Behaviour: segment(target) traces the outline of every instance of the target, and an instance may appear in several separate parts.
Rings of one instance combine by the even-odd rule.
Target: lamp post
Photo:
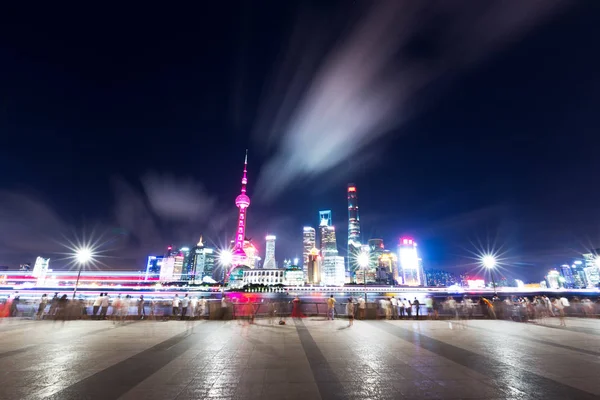
[[[482,265],[490,271],[492,282],[493,287],[494,291],[494,295],[497,295],[496,286],[494,278],[494,274],[493,271],[497,264],[496,258],[492,255],[484,255],[481,259],[481,261]]]
[[[86,247],[81,248],[77,248],[75,252],[74,257],[76,263],[79,267],[78,272],[77,279],[74,287],[72,300],[74,300],[76,295],[78,285],[83,267],[89,263],[93,260],[93,253],[91,249]]]
[[[370,260],[369,254],[363,251],[358,255],[357,260],[359,265],[363,270],[364,285],[364,289],[365,305],[367,302],[367,290],[366,273]]]

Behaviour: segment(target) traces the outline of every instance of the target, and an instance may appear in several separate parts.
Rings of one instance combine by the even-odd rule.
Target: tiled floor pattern
[[[465,322],[433,321],[358,321],[350,328],[344,320],[328,321],[318,318],[306,318],[278,325],[262,319],[253,325],[232,321],[159,322],[147,321],[114,324],[109,321],[72,321],[64,323],[47,321],[2,320],[0,327],[0,399],[112,400],[155,399],[438,399],[600,399],[600,320],[568,319],[566,329],[559,328],[556,320],[550,319],[541,324],[478,320]]]

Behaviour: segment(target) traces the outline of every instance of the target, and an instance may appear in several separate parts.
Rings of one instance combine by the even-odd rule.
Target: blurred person
[[[245,305],[245,311],[244,313],[247,317],[247,319],[250,324],[253,324],[255,315],[254,316],[255,310],[254,306],[250,299],[249,297]]]
[[[145,300],[142,294],[140,297],[138,300],[137,308],[138,310],[138,317],[141,321],[142,320],[145,318]]]
[[[546,308],[549,315],[554,316],[554,314],[552,304],[550,300],[547,295],[544,295],[543,298],[544,303]]]
[[[419,318],[420,307],[420,303],[418,299],[415,297],[413,302],[412,304],[414,305],[415,309],[415,320],[418,320]]]
[[[452,297],[450,295],[447,299],[446,304],[450,312],[453,316],[455,319],[459,319],[457,304],[456,300]]]
[[[199,301],[198,304],[198,316],[203,319],[206,311],[207,301],[206,299],[202,297]]]
[[[43,294],[40,300],[40,303],[38,307],[37,315],[37,319],[43,319],[44,313],[46,307],[48,302],[48,298],[46,294]]]
[[[399,298],[398,301],[399,313],[399,317],[403,320],[406,314],[405,313],[406,308],[405,299]]]
[[[439,309],[440,305],[438,301],[432,295],[431,299],[432,303],[433,317],[434,320],[438,320],[439,318]]]
[[[301,311],[300,309],[301,305],[301,301],[297,295],[293,300],[292,303],[292,310],[291,317],[294,318],[304,318],[305,316]]]
[[[335,307],[336,301],[333,295],[330,295],[330,298],[327,299],[327,320],[334,320],[335,314]]]
[[[190,299],[190,305],[189,309],[190,313],[189,318],[194,319],[197,317],[197,310],[198,300],[197,296],[195,296]]]
[[[473,315],[473,310],[474,306],[473,302],[470,298],[465,295],[463,298],[463,308],[464,308],[467,319],[472,319]]]
[[[391,303],[392,319],[397,320],[398,318],[398,301],[393,295],[390,300]]]
[[[66,294],[64,294],[59,298],[57,302],[56,319],[60,319],[64,322],[67,318],[68,298]]]
[[[594,314],[594,306],[592,302],[589,298],[586,298],[581,301],[582,309],[583,313],[585,317],[592,317]]]
[[[554,299],[553,304],[553,306],[557,309],[559,317],[560,322],[560,326],[565,327],[566,327],[565,316],[564,308],[565,308],[564,304],[563,303],[560,299]]]
[[[431,319],[433,319],[433,303],[432,296],[427,296],[425,299],[425,304],[428,318]]]
[[[484,297],[480,297],[480,303],[482,307],[482,311],[485,313],[483,314],[489,317],[489,318],[496,319],[496,315],[495,313],[493,304],[489,300]]]
[[[276,314],[276,309],[275,304],[273,301],[269,301],[268,306],[268,312],[269,324],[272,325]]]
[[[366,302],[364,298],[363,297],[359,297],[358,302],[358,318],[362,320],[363,320],[367,317],[365,315],[366,313]]]
[[[354,316],[354,305],[352,297],[348,298],[348,302],[346,306],[346,312],[348,316],[349,321],[349,325],[347,326],[353,326]]]
[[[177,293],[175,295],[172,301],[172,316],[176,318],[179,313],[180,299]]]
[[[189,305],[190,300],[187,293],[186,293],[184,297],[181,300],[181,315],[180,320],[182,320],[186,319],[186,317]]]
[[[221,319],[226,319],[228,313],[227,311],[228,307],[227,300],[226,296],[223,293],[221,300]]]
[[[114,300],[112,303],[112,308],[111,317],[113,321],[114,322],[120,318],[122,311],[122,307],[121,309],[122,304],[122,300],[120,295],[118,295]]]
[[[10,307],[10,316],[12,317],[16,317],[18,312],[18,306],[20,302],[20,296],[18,291],[17,290],[11,298]]]
[[[407,318],[410,319],[412,318],[412,305],[411,301],[404,298],[405,311],[407,315]]]
[[[55,315],[57,311],[58,301],[59,299],[58,292],[55,292],[55,293],[52,299],[51,299],[49,312],[48,315],[51,316],[55,316]]]
[[[101,319],[106,319],[110,301],[108,294],[106,291],[102,297],[101,305],[100,318]]]
[[[390,320],[392,315],[392,309],[391,311],[392,306],[391,299],[389,298],[385,298],[384,301],[384,311],[386,320]]]
[[[120,306],[120,314],[119,312],[120,321],[123,322],[127,319],[129,313],[129,309],[131,300],[131,296],[130,295],[126,295],[122,300]]]
[[[92,312],[92,319],[97,319],[97,314],[101,306],[103,298],[103,293],[100,293],[98,297],[95,300],[92,307],[93,307]]]

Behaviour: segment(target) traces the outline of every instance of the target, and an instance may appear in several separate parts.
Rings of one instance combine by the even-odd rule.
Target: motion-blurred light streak
[[[269,148],[275,137],[278,141],[277,150],[261,172],[256,193],[263,198],[273,198],[296,179],[316,176],[330,170],[363,151],[374,141],[386,133],[395,130],[414,113],[420,92],[441,76],[452,75],[498,51],[510,40],[516,40],[528,30],[540,23],[563,3],[559,0],[512,2],[487,1],[416,2],[399,0],[374,2],[350,32],[327,53],[313,75],[304,82],[306,88],[294,104],[289,98],[298,94],[298,76],[306,76],[305,71],[288,72],[288,87],[282,87],[281,78],[264,100],[258,120],[255,139]],[[286,56],[285,68],[289,71],[289,62]],[[303,31],[310,34],[314,27]],[[292,46],[288,52],[298,51]]]

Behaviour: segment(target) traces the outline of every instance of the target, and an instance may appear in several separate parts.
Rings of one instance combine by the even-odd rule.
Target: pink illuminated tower
[[[232,268],[241,265],[247,265],[247,255],[244,249],[245,232],[247,211],[250,204],[250,198],[246,195],[247,175],[247,149],[246,152],[243,174],[241,192],[236,198],[235,203],[239,210],[237,227],[233,252],[232,263]]]

